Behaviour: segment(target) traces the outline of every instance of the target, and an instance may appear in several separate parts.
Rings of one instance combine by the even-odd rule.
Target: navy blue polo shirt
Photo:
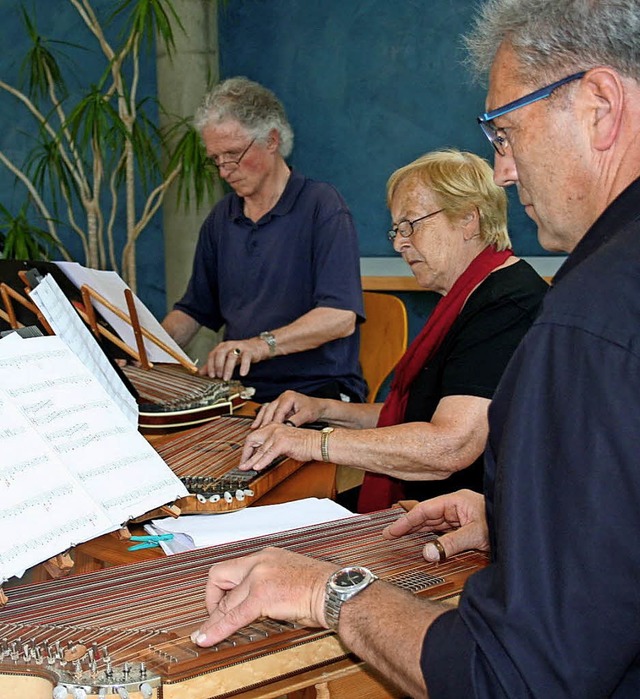
[[[285,190],[273,209],[255,223],[243,214],[243,200],[233,192],[225,196],[212,210],[202,225],[194,259],[192,276],[185,295],[174,307],[192,317],[200,324],[217,331],[224,325],[224,339],[246,339],[289,324],[314,308],[325,307],[355,311],[359,323],[364,317],[359,262],[359,250],[356,230],[348,206],[333,186],[307,178],[293,170]],[[271,400],[287,389],[310,393],[331,382],[336,381],[343,391],[361,399],[365,396],[365,384],[359,368],[359,330],[350,336],[332,341],[312,350],[278,357],[252,365],[249,375],[242,379],[245,385],[256,387],[256,400]]]
[[[517,349],[499,385],[489,411],[490,432],[485,458],[485,493],[493,563],[470,578],[465,587],[458,610],[441,615],[427,632],[423,648],[422,665],[431,699],[560,698],[633,698],[640,697],[640,463],[640,183],[638,179],[609,206],[562,266],[544,300],[542,312]]]

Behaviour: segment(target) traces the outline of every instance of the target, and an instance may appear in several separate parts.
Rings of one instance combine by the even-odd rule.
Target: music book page
[[[91,287],[129,318],[129,313],[124,293],[129,288],[124,281],[116,272],[90,269],[75,262],[60,262],[55,263],[79,289],[84,285]],[[166,331],[140,299],[134,295],[134,302],[141,327],[163,342],[187,362],[193,362]],[[91,299],[97,311],[113,328],[124,342],[131,348],[137,348],[132,326],[97,300]],[[176,363],[176,359],[146,337],[142,339],[150,362],[167,363]]]
[[[44,278],[29,294],[30,298],[38,307],[56,334],[89,369],[132,424],[138,426],[138,407],[135,399],[118,375],[91,333],[79,316],[52,276],[48,273]]]
[[[57,336],[23,339],[13,333],[0,341],[0,530],[0,580],[5,580],[81,542],[118,528],[130,519],[187,495],[185,487],[121,411],[84,363]]]

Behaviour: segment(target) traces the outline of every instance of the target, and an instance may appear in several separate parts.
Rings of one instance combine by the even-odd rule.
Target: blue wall
[[[474,122],[484,105],[484,90],[470,83],[459,36],[469,29],[475,0],[402,0],[396,3],[385,0],[276,0],[229,0],[221,6],[219,17],[222,77],[244,74],[272,88],[283,100],[296,133],[296,146],[290,162],[309,176],[334,183],[349,203],[357,223],[363,256],[385,256],[394,254],[384,234],[390,222],[384,201],[385,181],[393,170],[428,150],[445,146],[467,148],[491,159],[491,149]],[[139,294],[158,316],[164,315],[163,241],[159,216],[142,235],[138,244]],[[37,7],[38,26],[45,34],[83,45],[94,45],[67,1],[30,0],[28,7]],[[0,57],[0,77],[15,83],[26,46],[21,26],[18,0],[0,2],[0,35],[5,49]],[[20,163],[30,140],[23,134],[29,124],[13,100],[0,92],[0,147]],[[511,193],[510,229],[517,254],[544,255],[536,240],[535,229]],[[0,166],[0,202],[16,209],[23,197],[22,187],[14,188],[13,177]],[[89,52],[65,48],[80,78],[96,65]],[[155,73],[152,59],[144,65],[142,93],[155,94]],[[96,9],[105,13],[114,7],[113,0],[95,0]]]
[[[272,88],[283,101],[295,131],[297,142],[290,162],[310,177],[330,181],[338,187],[353,211],[359,231],[362,256],[385,256],[394,254],[385,236],[390,220],[385,204],[385,183],[392,171],[429,150],[449,146],[471,150],[491,159],[493,151],[474,121],[484,107],[484,88],[471,84],[459,36],[470,28],[475,0],[442,0],[389,2],[385,0],[327,0],[317,3],[300,0],[231,0],[220,10],[220,54],[222,78],[243,74]],[[510,230],[517,254],[544,255],[537,242],[535,228],[515,198],[511,193]]]
[[[44,36],[62,43],[54,44],[54,48],[63,55],[61,66],[72,90],[97,82],[105,65],[104,59],[97,54],[96,43],[68,0],[27,0],[25,4],[31,16],[36,16],[36,27]],[[141,235],[137,248],[138,262],[138,294],[157,316],[163,317],[166,309],[163,256],[164,252],[161,216],[157,215]],[[22,85],[21,64],[29,47],[21,17],[20,0],[3,0],[0,4],[0,41],[4,49],[0,57],[0,78],[14,86]],[[0,89],[0,149],[18,165],[22,164],[33,143],[34,123],[27,111],[12,97]],[[16,214],[26,196],[26,189],[0,163],[0,203]],[[155,51],[153,47],[143,59],[139,92],[140,97],[156,95]],[[77,234],[62,231],[61,236],[75,260],[83,261],[82,252]],[[93,7],[101,18],[110,15],[116,4],[111,0],[93,0]],[[125,219],[121,214],[117,226],[121,242],[124,237]],[[116,44],[119,30],[115,26],[108,36]],[[139,214],[144,203],[140,200],[137,205]],[[38,226],[45,227],[41,221],[37,221]],[[84,224],[80,216],[79,223]]]

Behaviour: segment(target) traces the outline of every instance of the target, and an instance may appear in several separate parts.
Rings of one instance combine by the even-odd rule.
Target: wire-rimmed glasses
[[[393,242],[398,234],[404,238],[410,237],[414,232],[414,225],[419,222],[441,213],[445,209],[440,209],[412,220],[403,219],[387,232],[387,236],[390,241]]]
[[[256,140],[256,138],[253,138],[244,150],[240,154],[237,158],[231,159],[224,161],[220,161],[216,158],[210,158],[210,162],[219,170],[223,168],[227,169],[228,171],[232,171],[236,169],[240,164],[242,160]]]

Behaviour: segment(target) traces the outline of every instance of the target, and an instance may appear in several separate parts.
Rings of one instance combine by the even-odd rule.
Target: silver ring
[[[296,427],[296,425],[290,420],[286,420],[285,419],[284,424],[291,427]]]
[[[237,348],[233,349],[233,354],[237,357],[241,355],[242,354],[242,350],[240,348]]]

